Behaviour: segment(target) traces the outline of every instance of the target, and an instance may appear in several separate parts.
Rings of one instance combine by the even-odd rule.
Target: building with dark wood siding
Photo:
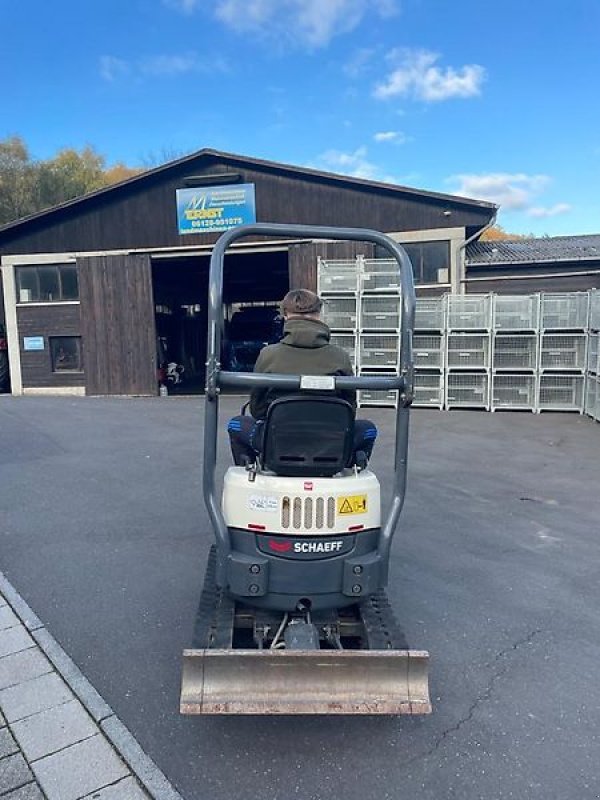
[[[474,241],[467,245],[464,285],[468,293],[491,292],[510,294],[523,294],[544,291],[577,291],[600,287],[600,234],[577,236],[546,237],[505,241]]]
[[[97,394],[157,394],[157,339],[168,343],[174,358],[185,363],[187,374],[201,385],[204,357],[209,254],[219,232],[180,233],[175,192],[187,188],[253,186],[256,221],[367,228],[383,231],[413,250],[418,291],[429,294],[460,290],[465,282],[464,258],[465,244],[493,222],[497,208],[489,203],[342,176],[205,149],[123,182],[0,228],[0,252],[13,393],[62,392]],[[243,305],[275,304],[290,287],[316,288],[316,257],[346,258],[361,254],[378,257],[369,247],[355,244],[255,239],[238,242],[227,257],[224,292],[226,318]]]

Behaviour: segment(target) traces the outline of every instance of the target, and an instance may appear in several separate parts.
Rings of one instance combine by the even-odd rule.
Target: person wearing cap
[[[254,368],[254,372],[302,375],[353,375],[352,364],[346,351],[330,342],[330,332],[328,327],[320,318],[322,301],[314,292],[304,289],[295,289],[287,293],[280,304],[284,320],[283,337],[279,343],[266,346],[260,352]],[[261,387],[252,389],[250,399],[250,415],[240,415],[229,420],[228,429],[234,462],[240,466],[248,459],[253,462],[262,442],[262,428],[270,403],[286,392]],[[369,459],[377,434],[376,426],[368,420],[355,420],[354,443],[354,452],[361,450]],[[341,390],[337,394],[356,408],[356,392],[352,390]]]

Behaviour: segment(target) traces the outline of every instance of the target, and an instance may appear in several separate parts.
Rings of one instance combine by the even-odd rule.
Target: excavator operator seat
[[[348,402],[335,396],[291,395],[276,399],[270,404],[266,417],[262,443],[261,460],[263,468],[281,476],[300,477],[332,477],[351,463],[354,434],[354,410]]]

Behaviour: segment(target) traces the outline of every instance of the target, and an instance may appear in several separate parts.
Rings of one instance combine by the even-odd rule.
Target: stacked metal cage
[[[540,294],[532,295],[492,295],[492,370],[490,407],[492,411],[513,409],[535,411],[537,407],[537,376],[539,352],[539,334]]]
[[[399,343],[401,304],[399,277],[396,262],[389,259],[369,259],[359,256],[352,260],[318,260],[318,291],[323,300],[322,319],[331,328],[331,342],[340,346],[348,352],[354,369],[359,374],[396,375],[399,367]],[[381,406],[396,407],[398,400],[398,391],[361,390],[358,394],[358,406]]]
[[[399,364],[399,338],[401,322],[401,299],[398,269],[396,262],[391,259],[373,259],[359,258],[359,303],[360,307],[358,339],[358,368],[361,375],[375,374],[388,375],[398,374]],[[358,406],[385,406],[396,407],[398,400],[398,391],[360,390],[358,394]]]
[[[492,296],[488,294],[454,295],[445,296],[446,309],[445,408],[477,408],[489,410],[490,401],[491,347]]]
[[[593,290],[590,294],[588,341],[586,364],[586,382],[584,404],[584,413],[600,423],[600,290]]]
[[[416,303],[415,328],[413,337],[414,375],[414,395],[413,406],[444,408],[444,391],[446,304],[444,296],[418,298]]]
[[[562,293],[542,293],[540,303],[540,317],[537,410],[572,411],[583,413],[588,332],[589,292],[564,292]]]
[[[600,421],[600,289],[589,292],[540,293],[523,295],[475,294],[418,297],[413,340],[414,365],[414,405],[441,409],[476,408],[488,410],[577,411]],[[323,300],[323,318],[331,330],[331,341],[347,351],[357,374],[397,375],[402,307],[396,262],[386,259],[367,259],[361,256],[351,260],[318,260],[318,291]],[[360,391],[357,399],[360,406],[397,406],[397,392]]]

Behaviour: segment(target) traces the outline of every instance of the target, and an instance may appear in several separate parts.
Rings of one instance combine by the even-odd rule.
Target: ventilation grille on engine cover
[[[332,529],[335,525],[335,498],[311,497],[291,497],[285,496],[282,501],[281,524],[284,529],[306,530],[311,529]]]

